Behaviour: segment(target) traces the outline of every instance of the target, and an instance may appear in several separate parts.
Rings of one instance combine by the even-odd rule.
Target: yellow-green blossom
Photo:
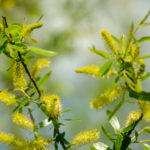
[[[99,66],[92,64],[94,65],[88,66],[87,66],[74,70],[78,73],[83,73],[95,76],[99,75],[98,74],[100,69]]]
[[[6,133],[0,132],[0,142],[5,143],[7,145],[11,145],[14,140],[14,135],[10,133]]]
[[[139,101],[138,102],[143,114],[143,118],[148,122],[150,122],[150,102],[146,101],[141,101],[143,100]]]
[[[13,148],[16,150],[46,150],[46,146],[50,145],[48,144],[52,142],[52,139],[50,138],[48,139],[39,139],[26,141],[24,140],[20,140],[16,139],[13,145]]]
[[[110,50],[114,51],[112,52],[115,53],[117,56],[118,52],[118,49],[113,39],[110,34],[109,34],[107,30],[103,30],[99,33],[101,33],[103,39],[104,39]]]
[[[43,26],[43,23],[34,23],[36,24],[33,24],[25,25],[23,28],[22,34],[24,36],[22,37],[27,36],[35,29],[39,28]]]
[[[7,88],[6,90],[2,90],[0,93],[0,102],[5,103],[3,104],[10,105],[16,103],[15,95],[11,93],[8,93],[8,92]]]
[[[131,112],[128,114],[128,115],[127,119],[125,123],[125,126],[128,126],[134,123],[138,120],[140,119],[141,115],[141,113],[139,111],[135,110]]]
[[[24,75],[23,71],[24,73],[23,66],[21,63],[22,62],[15,62],[13,68],[13,82],[14,86],[18,87],[22,89],[25,89],[27,85],[26,81],[24,77]]]
[[[95,129],[94,130],[82,131],[75,136],[72,141],[72,144],[73,146],[77,146],[85,144],[94,142],[98,140],[100,135],[100,132]]]
[[[22,114],[17,112],[17,114],[16,112],[13,116],[13,122],[18,126],[23,127],[29,129],[34,129],[34,125],[32,121],[27,118],[27,117]]]
[[[36,63],[33,65],[32,70],[32,76],[34,77],[39,73],[45,68],[49,66],[50,62],[50,60],[45,58],[40,58],[42,59],[38,59]]]
[[[107,105],[108,105],[115,101],[119,96],[124,89],[122,86],[119,86],[117,87],[112,91],[110,93],[110,89],[105,90],[104,93],[93,99],[92,100],[90,103],[91,108],[101,109]]]
[[[60,100],[58,96],[54,95],[48,95],[44,94],[46,95],[42,95],[41,100],[45,105],[47,113],[51,116],[49,117],[55,118],[59,116],[60,116],[62,109],[62,105]]]

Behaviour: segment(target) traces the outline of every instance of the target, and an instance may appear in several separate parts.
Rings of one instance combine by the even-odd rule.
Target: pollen
[[[32,129],[30,130],[34,129],[34,125],[31,120],[30,120],[25,116],[22,114],[17,112],[17,114],[16,112],[13,116],[13,122],[18,126],[23,127],[28,129]]]
[[[24,75],[23,70],[24,72],[22,64],[20,63],[22,62],[15,62],[13,68],[13,82],[14,86],[18,87],[22,89],[25,89],[27,85]]]
[[[109,34],[107,30],[103,30],[100,32],[102,37],[105,41],[110,50],[117,55],[118,53],[118,49],[113,39],[110,34]]]
[[[1,102],[7,105],[11,105],[15,103],[16,103],[15,95],[11,93],[8,93],[8,90],[2,90],[0,93],[0,102]]]
[[[86,144],[94,142],[98,140],[100,135],[100,132],[96,129],[92,130],[88,130],[82,131],[75,136],[72,141],[72,145],[75,146],[83,145]]]
[[[87,66],[74,70],[78,73],[82,73],[90,75],[97,76],[100,70],[99,66],[97,66],[93,64],[94,65],[88,66]]]
[[[45,95],[47,94],[43,95],[41,98],[41,101],[45,104],[47,113],[49,114],[51,118],[56,118],[60,116],[62,109],[62,105],[60,100],[58,96],[54,95]]]
[[[125,126],[128,126],[134,123],[138,120],[139,120],[139,119],[141,115],[141,113],[139,111],[135,110],[131,112],[128,114],[128,115],[127,119],[125,123]]]

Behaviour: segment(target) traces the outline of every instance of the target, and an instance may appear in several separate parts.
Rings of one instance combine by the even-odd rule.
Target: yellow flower
[[[100,132],[95,129],[94,130],[84,131],[82,131],[75,136],[72,141],[72,145],[75,146],[81,145],[94,142],[98,140],[99,138]]]
[[[113,54],[114,52],[117,56],[118,53],[118,49],[113,39],[110,34],[109,34],[107,30],[103,30],[100,32],[102,36],[109,48],[109,49],[113,51]]]
[[[78,73],[83,73],[95,76],[97,76],[100,70],[99,66],[97,66],[93,64],[94,65],[88,66],[87,66],[74,70]]]
[[[138,120],[140,119],[141,113],[139,111],[135,110],[131,112],[128,114],[128,116],[126,122],[125,121],[125,126],[128,126],[134,123]]]
[[[32,70],[32,76],[34,77],[45,68],[49,66],[50,62],[50,60],[45,58],[40,58],[42,59],[38,59],[36,63],[33,65]]]
[[[6,134],[7,133],[0,132],[0,141],[8,145],[12,144],[12,143],[14,140],[14,135],[10,133]]]
[[[22,114],[17,112],[17,114],[16,112],[13,116],[13,122],[18,126],[23,127],[29,129],[34,129],[34,125],[32,121],[27,118],[27,117]]]
[[[24,26],[22,33],[23,37],[26,36],[27,36],[35,29],[39,28],[43,26],[43,23],[34,23],[36,24],[31,24]]]
[[[139,101],[138,102],[143,114],[143,118],[148,122],[150,122],[150,102],[146,101],[141,101],[143,100]]]
[[[13,145],[14,149],[17,150],[44,150],[47,148],[45,147],[49,145],[48,144],[52,142],[52,139],[50,138],[48,139],[39,139],[26,141],[24,140],[20,140],[16,139]]]
[[[62,109],[61,101],[60,100],[58,96],[54,95],[45,95],[47,94],[43,95],[42,94],[41,101],[45,104],[47,113],[53,118],[56,118],[60,116]]]
[[[16,103],[15,95],[10,93],[8,93],[8,90],[4,90],[0,92],[0,102],[7,104],[5,105],[10,105]]]
[[[22,62],[15,62],[13,68],[13,82],[14,86],[16,86],[22,89],[25,89],[27,84],[25,78],[24,77],[23,70],[24,72],[23,67],[21,63]]]
[[[91,108],[101,109],[107,105],[108,105],[115,101],[119,96],[124,89],[122,86],[120,86],[116,87],[113,91],[110,92],[110,89],[105,90],[103,94],[102,94],[96,98],[93,99],[90,103]]]

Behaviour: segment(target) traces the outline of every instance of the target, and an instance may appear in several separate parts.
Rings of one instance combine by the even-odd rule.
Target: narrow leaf
[[[150,41],[150,36],[145,36],[147,37],[143,37],[136,41],[139,43],[143,42]]]
[[[106,62],[103,66],[102,64],[102,67],[100,69],[99,73],[98,74],[99,77],[101,77],[108,73],[112,66],[113,62],[111,61]]]
[[[150,150],[150,145],[143,143],[142,144],[145,150]]]
[[[51,124],[52,122],[53,121],[48,121],[48,119],[46,119],[42,121],[36,126],[37,129],[45,127]]]
[[[48,56],[52,56],[58,54],[56,52],[43,49],[35,47],[29,47],[27,48],[28,50],[41,55]]]
[[[101,50],[98,50],[94,48],[89,48],[92,53],[99,55],[107,59],[108,57],[109,59],[109,54],[108,53]]]

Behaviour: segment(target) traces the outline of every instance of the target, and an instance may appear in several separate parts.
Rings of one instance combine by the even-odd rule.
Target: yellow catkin
[[[150,122],[150,102],[146,101],[141,101],[143,100],[139,101],[138,100],[139,106],[141,109],[143,114],[143,118],[148,122]]]
[[[13,122],[18,126],[23,127],[29,129],[34,129],[34,125],[32,121],[27,118],[27,117],[22,114],[17,112],[17,114],[16,112],[13,116]]]
[[[15,139],[13,134],[9,133],[6,133],[0,132],[0,142],[5,143],[7,145],[11,145],[14,140]]]
[[[78,73],[83,73],[95,76],[97,76],[100,70],[99,66],[97,66],[93,64],[91,66],[87,66],[74,70]]]
[[[0,32],[3,31],[3,26],[0,22]]]
[[[54,95],[48,95],[44,94],[46,95],[42,95],[41,100],[45,105],[47,113],[49,114],[51,118],[56,118],[60,116],[62,109],[62,105],[60,100],[58,96]]]
[[[36,63],[33,65],[32,70],[32,76],[34,77],[40,72],[47,67],[49,67],[50,63],[50,60],[45,58],[40,58],[42,59],[38,59]]]
[[[128,115],[126,122],[125,121],[125,126],[128,126],[134,123],[138,120],[139,120],[139,117],[140,119],[141,113],[137,110],[133,110],[135,111],[130,112]]]
[[[107,30],[101,30],[101,32],[100,32],[103,39],[104,39],[110,50],[114,51],[112,52],[115,53],[117,56],[118,52],[118,49],[113,39],[110,34],[109,34]]]
[[[15,95],[11,93],[8,93],[8,90],[4,90],[0,92],[0,102],[5,103],[3,104],[10,105],[16,103]]]
[[[96,98],[92,99],[92,101],[90,103],[91,108],[101,109],[105,107],[105,106],[110,104],[116,100],[124,89],[122,86],[119,86],[117,87],[112,91],[109,93],[110,90],[109,89],[105,90],[103,94],[102,94]]]
[[[13,144],[13,148],[16,150],[46,150],[46,146],[50,145],[48,144],[52,142],[52,139],[50,138],[48,139],[39,139],[27,141],[23,140],[18,140],[17,138]]]
[[[22,32],[22,36],[27,36],[35,29],[39,28],[43,26],[43,23],[40,22],[38,23],[33,24],[25,25]]]
[[[75,146],[77,146],[90,143],[97,141],[99,139],[100,133],[97,129],[93,129],[95,130],[90,130],[86,131],[88,130],[82,131],[75,136],[72,141],[72,145]]]
[[[14,86],[18,87],[22,89],[25,89],[27,85],[26,80],[25,81],[23,70],[24,72],[22,64],[20,63],[22,62],[15,62],[13,68],[13,82]]]

